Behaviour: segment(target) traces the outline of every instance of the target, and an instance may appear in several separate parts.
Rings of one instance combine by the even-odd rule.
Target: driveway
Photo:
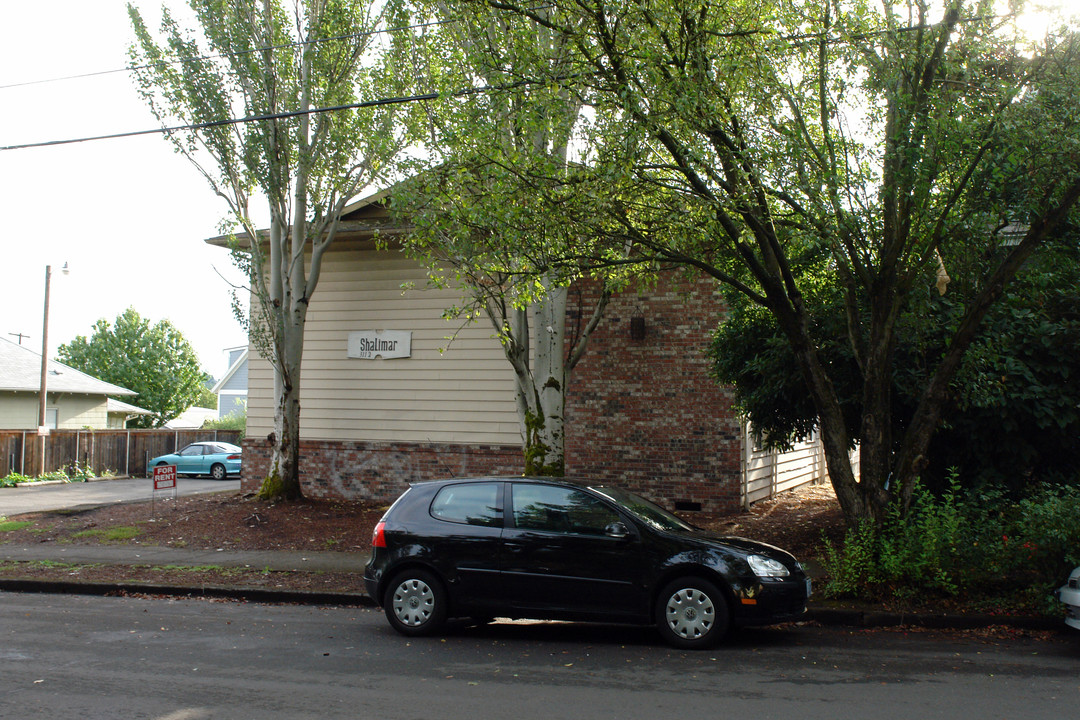
[[[65,509],[83,509],[115,503],[150,501],[154,495],[152,478],[122,478],[83,483],[73,483],[13,488],[0,488],[0,517],[9,517],[25,513]],[[181,496],[224,491],[234,491],[240,489],[240,479],[218,481],[200,478],[180,477],[177,481],[176,494]],[[172,498],[172,489],[157,491],[157,499]]]

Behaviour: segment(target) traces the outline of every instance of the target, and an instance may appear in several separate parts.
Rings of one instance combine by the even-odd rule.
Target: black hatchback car
[[[498,617],[654,624],[669,643],[680,648],[706,648],[720,641],[732,625],[767,624],[794,619],[804,613],[811,584],[795,557],[777,548],[747,539],[712,535],[692,526],[645,499],[623,490],[557,479],[516,477],[455,479],[413,484],[388,510],[374,530],[372,555],[364,570],[367,590],[383,607],[392,627],[409,637],[435,633],[449,617],[467,617],[482,621]]]

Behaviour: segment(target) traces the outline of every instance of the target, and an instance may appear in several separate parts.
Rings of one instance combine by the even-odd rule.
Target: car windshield
[[[593,490],[604,495],[647,524],[657,529],[666,531],[695,530],[694,526],[690,525],[668,511],[645,498],[618,488],[608,487],[592,487]]]

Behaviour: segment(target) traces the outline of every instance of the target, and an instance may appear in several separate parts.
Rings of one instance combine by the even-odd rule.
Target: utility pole
[[[39,474],[43,475],[46,471],[45,467],[46,439],[48,432],[46,424],[47,363],[48,345],[48,327],[51,274],[51,265],[47,265],[45,273],[45,285],[42,336],[42,341],[39,406],[39,414],[38,433],[40,440],[40,451],[41,465]]]

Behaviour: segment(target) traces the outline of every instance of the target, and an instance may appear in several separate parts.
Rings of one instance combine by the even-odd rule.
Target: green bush
[[[81,465],[78,463],[74,463],[66,469],[66,475],[71,482],[85,482],[95,477],[95,474],[89,465],[85,463]]]
[[[222,418],[216,419],[209,419],[205,421],[202,426],[203,429],[232,430],[236,430],[240,431],[239,441],[243,439],[246,428],[246,409],[242,411],[235,411]]]
[[[27,483],[49,481],[74,482],[84,482],[96,476],[89,464],[80,464],[76,462],[66,467],[35,477],[31,477],[18,473],[13,472],[0,480],[0,487],[13,487],[18,483]]]
[[[31,481],[31,478],[16,472],[13,472],[0,480],[0,487],[13,487],[18,483],[27,482]]]
[[[840,546],[826,542],[821,559],[828,576],[821,591],[827,596],[905,604],[949,597],[988,607],[1049,611],[1054,607],[1049,595],[1080,561],[1080,486],[1043,486],[1017,502],[998,492],[960,493],[958,480],[953,476],[948,490],[937,498],[921,487],[914,491],[913,504],[905,516],[894,506],[880,524],[866,523],[849,530]]]

